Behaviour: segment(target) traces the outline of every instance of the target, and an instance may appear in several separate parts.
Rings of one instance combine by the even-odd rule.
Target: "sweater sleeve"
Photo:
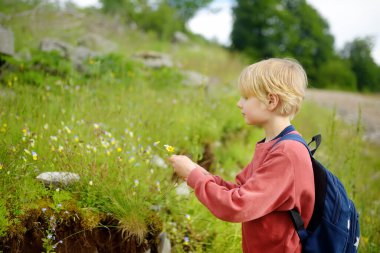
[[[215,181],[216,184],[220,186],[225,187],[228,189],[232,189],[237,187],[239,186],[235,183],[226,181],[221,178],[221,177],[214,175],[213,177]]]
[[[292,208],[295,202],[294,179],[294,172],[292,164],[287,154],[280,150],[276,150],[269,153],[261,165],[254,170],[249,178],[244,184],[231,188],[225,185],[220,185],[212,175],[205,175],[200,171],[196,169],[192,171],[188,178],[188,185],[193,188],[198,199],[204,205],[218,218],[225,221],[234,222],[243,222],[259,218],[275,210],[288,210]]]

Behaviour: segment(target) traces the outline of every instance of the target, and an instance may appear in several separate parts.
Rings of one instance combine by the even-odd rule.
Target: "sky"
[[[374,47],[372,51],[372,55],[379,66],[380,64],[380,0],[305,0],[319,12],[322,17],[326,19],[330,27],[330,31],[335,39],[335,47],[339,50],[343,48],[344,44],[351,41],[356,38],[361,37],[372,36],[374,40]],[[195,17],[190,20],[187,27],[193,32],[201,35],[208,39],[215,40],[224,45],[229,45],[230,42],[229,37],[232,27],[232,12],[231,7],[234,0],[214,0],[209,8],[198,11]],[[79,6],[84,7],[94,5],[100,6],[98,0],[71,0]],[[67,1],[65,0],[57,0],[60,1]]]

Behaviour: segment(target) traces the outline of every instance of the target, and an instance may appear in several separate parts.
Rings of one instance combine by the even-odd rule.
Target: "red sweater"
[[[242,223],[242,247],[244,253],[297,253],[301,252],[301,245],[288,211],[296,207],[300,212],[306,227],[309,222],[313,211],[315,193],[312,167],[309,155],[303,144],[292,140],[282,141],[271,149],[276,140],[265,143],[257,143],[253,159],[236,177],[236,183],[227,182],[217,176],[203,174],[200,169],[194,169],[188,177],[187,182],[189,186],[193,188],[198,199],[218,218],[225,221]]]

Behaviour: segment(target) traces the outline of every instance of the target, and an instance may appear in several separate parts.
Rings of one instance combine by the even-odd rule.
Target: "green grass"
[[[176,196],[175,191],[177,181],[172,179],[172,168],[162,168],[154,163],[154,157],[160,156],[164,161],[169,154],[164,144],[173,145],[176,153],[189,155],[195,160],[201,160],[206,144],[211,145],[216,160],[211,169],[228,180],[233,180],[237,172],[250,161],[256,142],[262,138],[261,130],[246,126],[235,106],[239,95],[233,84],[246,62],[244,58],[209,43],[201,42],[173,46],[168,42],[155,40],[155,35],[132,31],[107,17],[91,12],[81,18],[48,10],[37,15],[34,30],[24,32],[29,20],[26,16],[15,17],[4,23],[14,29],[17,50],[29,48],[33,56],[30,61],[10,60],[11,66],[2,71],[0,93],[0,179],[0,236],[15,236],[24,233],[29,217],[56,217],[64,220],[77,215],[84,229],[96,228],[108,212],[120,222],[119,227],[128,236],[136,236],[142,240],[148,232],[150,223],[157,223],[154,228],[166,230],[177,252],[241,252],[240,224],[225,223],[216,219],[197,200],[193,194],[188,197]],[[378,252],[380,248],[379,237],[380,222],[378,218],[380,185],[378,147],[362,141],[362,128],[361,124],[348,125],[336,119],[335,114],[306,101],[294,124],[307,140],[317,133],[322,133],[323,143],[316,156],[341,179],[360,212],[362,237],[360,247],[360,252]],[[70,62],[53,53],[40,53],[34,50],[43,36],[55,36],[75,44],[75,37],[83,35],[91,24],[101,19],[104,23],[97,32],[117,43],[120,51],[87,61],[83,73],[72,68]],[[219,78],[218,83],[208,89],[183,86],[179,68],[151,70],[128,58],[133,52],[150,49],[169,53],[186,68]],[[65,171],[78,173],[81,178],[77,184],[64,188],[46,188],[34,179],[38,174],[47,171]],[[48,222],[44,232],[46,250],[65,238],[48,239],[48,235],[53,233],[52,224]],[[110,34],[109,27],[121,26],[120,32]],[[67,33],[62,32],[62,23],[73,28]],[[46,29],[43,18],[51,21],[52,29]]]

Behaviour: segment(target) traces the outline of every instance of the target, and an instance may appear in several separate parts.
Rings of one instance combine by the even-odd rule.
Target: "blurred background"
[[[305,65],[312,80],[319,80],[315,87],[336,86],[346,89],[378,91],[380,55],[380,32],[378,11],[380,7],[380,1],[368,0],[359,2],[354,0],[341,0],[329,1],[325,0],[289,1],[270,1],[265,4],[258,1],[211,0],[189,1],[153,1],[83,0],[56,0],[61,7],[71,2],[80,7],[92,7],[99,8],[107,12],[122,12],[124,7],[128,10],[128,4],[137,3],[141,6],[148,6],[143,15],[149,15],[146,11],[155,12],[164,5],[174,8],[181,19],[182,29],[202,36],[232,49],[245,52],[253,58],[292,56]],[[141,17],[130,15],[130,22],[143,23],[147,26],[147,20],[143,21]],[[324,71],[318,78],[316,72],[321,69]],[[335,81],[325,75],[332,75],[334,71]],[[158,25],[159,21],[150,20]]]

